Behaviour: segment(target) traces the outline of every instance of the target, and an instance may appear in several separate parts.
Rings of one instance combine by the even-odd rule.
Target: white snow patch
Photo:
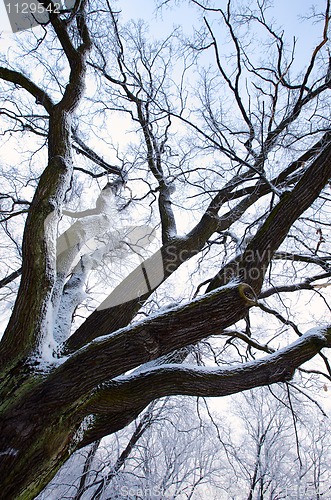
[[[11,456],[16,456],[18,453],[20,451],[13,448],[8,448],[8,449],[2,452],[0,452],[0,456],[4,456],[8,455]]]
[[[51,260],[55,266],[56,254],[56,242],[57,222],[58,218],[55,210],[53,210],[46,218],[44,222],[44,235],[46,244],[47,252],[47,258]]]
[[[85,416],[75,433],[72,439],[73,445],[74,446],[79,443],[81,442],[84,437],[85,433],[88,429],[92,427],[95,420],[95,416],[92,414]]]
[[[325,332],[331,325],[326,326],[322,326],[310,329],[307,332],[292,343],[267,356],[262,357],[242,364],[236,364],[221,368],[213,366],[206,366],[202,367],[193,365],[188,363],[174,364],[166,364],[157,366],[153,366],[153,362],[146,363],[129,374],[121,375],[113,379],[119,382],[123,382],[141,377],[142,375],[153,372],[180,370],[182,372],[186,371],[191,373],[204,374],[212,373],[223,374],[239,372],[257,366],[267,363],[282,356],[282,354],[290,352],[292,348],[297,348],[299,345],[307,342],[307,338],[315,337],[325,341]]]
[[[45,334],[42,340],[39,348],[40,356],[45,363],[52,363],[54,359],[54,352],[56,352],[58,346],[54,339],[53,334],[54,323],[53,312],[53,308],[50,302],[47,309],[46,316],[44,322],[44,328]]]
[[[325,340],[325,335],[326,331],[330,328],[330,324],[324,324],[310,329],[303,334],[303,337],[307,337],[308,336],[320,338],[321,340]]]
[[[34,356],[30,359],[30,363],[35,366],[35,370],[45,373],[65,362],[69,356],[58,356],[59,348],[59,344],[55,341],[53,333],[54,329],[54,320],[53,307],[50,300],[45,317],[42,321],[42,330],[44,333],[43,337],[40,342],[39,346]]]

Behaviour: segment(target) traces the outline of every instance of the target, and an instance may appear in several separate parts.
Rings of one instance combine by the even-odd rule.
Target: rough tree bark
[[[45,349],[53,347],[52,331],[60,297],[69,291],[70,271],[59,278],[59,262],[56,258],[56,230],[65,196],[73,175],[72,147],[75,140],[86,154],[100,165],[105,163],[77,138],[72,128],[72,119],[84,93],[87,58],[92,46],[85,13],[86,1],[76,3],[70,23],[59,15],[50,13],[50,22],[69,64],[69,79],[61,100],[54,102],[46,92],[21,73],[4,67],[0,68],[0,78],[20,87],[43,106],[49,117],[48,142],[48,164],[41,176],[28,213],[23,240],[21,282],[12,315],[0,344],[0,499],[32,499],[41,491],[73,452],[126,426],[154,399],[169,395],[223,396],[256,387],[289,380],[300,366],[331,345],[331,326],[308,332],[293,343],[256,361],[221,369],[206,369],[180,364],[162,364],[149,368],[140,366],[220,333],[245,317],[250,307],[258,307],[266,270],[293,224],[318,198],[331,177],[331,149],[330,130],[325,130],[321,138],[269,182],[260,168],[264,159],[256,154],[253,169],[234,178],[213,196],[201,219],[184,238],[177,235],[170,199],[170,190],[165,180],[161,162],[161,152],[149,123],[146,102],[130,91],[125,78],[121,50],[118,57],[123,79],[111,78],[105,69],[94,65],[113,84],[125,91],[127,99],[136,106],[138,120],[143,130],[148,152],[149,168],[158,182],[159,202],[162,226],[162,247],[123,280],[107,299],[107,304],[90,314],[70,337],[61,342],[47,368],[41,363]],[[186,261],[201,252],[213,234],[228,230],[259,198],[275,191],[279,194],[279,200],[243,251],[223,267],[210,282],[205,295],[134,324],[130,324],[137,312],[154,291]],[[307,91],[305,77],[292,109],[279,125],[270,130],[264,146],[264,154],[271,150],[275,140],[298,115],[306,103],[327,89],[324,83],[313,91]],[[256,182],[242,187],[242,179],[251,179],[257,171],[261,174]],[[234,207],[219,215],[220,209],[230,201],[237,202]],[[119,301],[129,291],[131,300]],[[136,368],[140,368],[127,377],[123,374]],[[112,167],[112,174],[120,175],[120,171]],[[6,286],[8,279],[4,278],[0,286]],[[281,193],[276,190],[284,187],[289,189]],[[244,121],[251,128],[248,116]],[[232,87],[236,96],[239,88]],[[9,278],[16,279],[18,271]]]

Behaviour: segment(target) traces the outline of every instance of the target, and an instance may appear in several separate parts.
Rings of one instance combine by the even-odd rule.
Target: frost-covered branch
[[[166,365],[123,377],[104,384],[100,387],[88,406],[88,410],[98,415],[107,415],[115,424],[116,414],[132,410],[143,402],[147,404],[154,399],[169,395],[222,396],[233,394],[256,387],[291,380],[296,369],[319,353],[322,348],[331,347],[331,325],[327,326],[310,330],[299,339],[286,347],[261,359],[227,368],[205,368],[180,365]]]
[[[70,267],[70,277],[63,287],[63,278],[67,274],[58,275],[58,279],[61,285],[62,292],[59,296],[59,304],[54,327],[54,337],[57,343],[63,343],[69,336],[72,323],[72,318],[77,306],[85,299],[85,287],[88,276],[91,271],[96,269],[106,260],[110,260],[111,273],[128,255],[136,255],[141,256],[149,246],[154,237],[154,230],[148,226],[125,226],[108,232],[103,237],[104,243],[101,242],[97,234],[90,235],[88,228],[83,233],[84,238],[77,240],[76,248],[71,248],[73,255],[77,249],[72,265],[79,259],[74,268]],[[96,216],[87,216],[85,221],[89,227],[93,227],[94,230],[98,230],[104,224],[94,224],[90,225],[91,220]],[[106,304],[103,303],[99,308],[105,308]],[[76,223],[70,228],[74,227]]]
[[[247,313],[248,308],[256,305],[256,299],[250,287],[245,284],[239,284],[234,283],[197,299],[186,305],[180,306],[108,335],[95,340],[75,353],[53,372],[48,379],[50,385],[49,391],[45,389],[51,399],[55,396],[54,392],[60,391],[62,400],[70,400],[78,398],[104,381],[117,376],[142,364],[178,349],[193,344],[206,337],[219,334],[224,329],[243,318]],[[91,374],[87,379],[84,375],[87,371]],[[98,370],[93,370],[93,366],[98,366]],[[95,324],[93,328],[97,329],[99,325]],[[106,308],[104,312],[110,314]],[[195,321],[191,321],[194,315]]]
[[[1,368],[7,364],[9,368],[22,359],[39,349],[44,340],[49,338],[52,312],[51,299],[56,278],[56,230],[63,202],[72,177],[73,167],[71,156],[71,119],[83,95],[85,87],[86,61],[87,54],[91,48],[91,42],[86,24],[84,11],[85,1],[80,3],[77,15],[77,36],[82,42],[78,49],[74,49],[66,23],[56,14],[50,13],[51,22],[65,53],[70,68],[69,79],[61,98],[54,107],[45,93],[24,76],[6,69],[2,71],[2,76],[18,80],[34,96],[44,102],[49,113],[48,148],[48,164],[41,176],[30,207],[25,227],[22,249],[22,277],[15,306],[0,346]]]
[[[285,193],[270,213],[266,220],[253,237],[240,257],[236,258],[222,268],[220,272],[215,276],[208,287],[208,291],[225,284],[231,279],[237,277],[250,284],[258,295],[260,292],[266,270],[275,252],[284,240],[290,228],[300,215],[316,200],[327,183],[331,175],[331,144],[329,140],[324,148],[307,169],[292,190]]]

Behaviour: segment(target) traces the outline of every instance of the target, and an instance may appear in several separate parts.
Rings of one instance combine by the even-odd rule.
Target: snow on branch
[[[97,338],[68,358],[52,374],[44,388],[49,398],[53,399],[67,401],[79,399],[90,391],[94,391],[102,383],[137,367],[146,362],[197,342],[211,335],[218,335],[226,328],[243,318],[247,313],[248,308],[256,305],[256,298],[251,287],[243,283],[233,283],[198,298],[183,306],[178,306],[166,312],[158,314],[136,324],[125,327],[112,334]],[[97,328],[97,324],[93,324],[93,331]],[[89,373],[88,379],[84,376]]]
[[[57,255],[56,259],[57,277],[52,296],[52,315],[49,315],[48,335],[44,337],[43,342],[40,351],[50,360],[50,349],[57,351],[57,346],[65,341],[69,337],[73,314],[77,307],[85,298],[84,289],[89,272],[97,268],[107,257],[113,266],[129,254],[141,255],[155,237],[155,230],[147,225],[139,226],[121,226],[121,221],[116,204],[114,186],[109,182],[97,198],[94,208],[78,212],[63,210],[64,214],[77,219],[57,240]]]
[[[155,399],[170,395],[215,396],[224,396],[261,386],[286,381],[292,378],[296,369],[319,353],[322,348],[331,346],[331,325],[311,329],[293,343],[264,358],[226,368],[195,367],[190,365],[163,365],[118,378],[101,386],[89,405],[89,410],[97,414],[103,414],[131,409],[142,404],[142,400],[146,404]]]

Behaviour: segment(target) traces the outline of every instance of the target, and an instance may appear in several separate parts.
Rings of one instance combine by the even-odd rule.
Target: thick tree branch
[[[165,245],[140,265],[116,287],[106,300],[97,310],[93,312],[68,340],[64,347],[65,351],[72,352],[86,344],[95,338],[115,331],[127,325],[155,289],[186,261],[200,252],[206,242],[215,231],[227,229],[234,221],[239,219],[241,215],[256,199],[254,193],[221,218],[211,217],[206,213],[194,229],[185,238],[177,238]]]
[[[44,90],[39,87],[34,83],[27,77],[21,73],[4,67],[0,67],[0,78],[9,82],[11,82],[23,88],[32,95],[35,99],[37,104],[43,105],[46,111],[50,114],[54,108],[54,104],[52,100]]]
[[[266,270],[275,252],[284,240],[290,228],[300,215],[305,212],[317,198],[331,176],[331,143],[329,142],[305,172],[291,192],[286,192],[279,201],[249,244],[243,254],[226,265],[213,279],[207,289],[209,291],[223,285],[237,276],[243,281],[249,283],[258,295],[260,292]]]
[[[261,386],[287,381],[292,378],[296,369],[311,359],[325,347],[331,347],[331,325],[324,328],[309,331],[299,339],[288,346],[264,358],[232,367],[220,369],[202,368],[180,365],[166,365],[142,372],[136,375],[134,374],[103,384],[88,404],[88,411],[100,415],[104,414],[110,417],[112,413],[127,412],[142,404],[167,395],[192,395],[205,397],[209,396],[224,396]]]
[[[231,197],[233,188],[241,181],[236,178],[217,194],[197,224],[185,238],[178,238],[165,245],[130,274],[109,296],[107,309],[100,307],[92,313],[68,340],[65,348],[70,351],[80,348],[98,335],[105,335],[127,325],[153,291],[177,269],[183,263],[201,251],[206,242],[214,232],[227,230],[257,199],[270,192],[270,186],[260,181],[252,188],[250,193],[232,209],[220,217],[216,216],[218,211]],[[286,181],[287,174],[291,174],[304,162],[316,155],[321,144],[329,143],[330,133],[326,133],[323,140],[319,141],[304,155],[285,169],[283,173],[278,175],[274,182],[282,184]],[[247,254],[248,261],[247,274],[251,268],[259,269],[264,264],[261,260],[272,257],[272,251],[258,247],[256,242],[257,251],[250,249]],[[313,192],[307,188],[314,177],[314,165],[322,161],[328,154],[325,150],[309,169],[310,175],[308,179],[303,181],[305,189],[309,190],[308,196],[317,197],[317,190]],[[282,226],[285,222],[281,207],[276,207],[278,214],[273,226],[273,238],[277,238],[278,225]],[[240,257],[226,266],[224,273],[229,273],[230,279],[238,274]],[[273,244],[276,250],[282,241],[275,240]],[[147,285],[144,270],[147,270],[149,281]],[[264,245],[268,244],[268,235],[264,236]],[[223,277],[218,283],[221,287],[225,282]],[[284,203],[284,199],[291,194],[286,193],[280,203]],[[323,187],[328,174],[323,175]],[[211,284],[208,290],[218,287]],[[273,217],[271,213],[265,224]],[[259,272],[261,279],[264,274]],[[290,207],[285,209],[292,212]],[[304,176],[303,170],[300,179]]]
[[[276,252],[273,257],[273,259],[278,260],[287,260],[293,262],[303,262],[313,264],[320,266],[323,270],[327,272],[331,269],[331,257],[321,257],[314,255],[305,255],[297,254],[289,252]]]
[[[233,285],[223,288],[197,299],[186,305],[178,307],[168,312],[151,318],[94,341],[73,355],[50,375],[42,388],[43,396],[52,405],[72,404],[73,400],[77,400],[104,381],[119,375],[142,364],[178,349],[198,342],[203,338],[220,333],[224,329],[238,321],[246,315],[249,307],[255,305],[256,299],[250,287],[242,283]],[[85,372],[89,372],[89,377],[84,377]],[[93,370],[96,365],[99,370]],[[44,405],[48,404],[44,399]]]

